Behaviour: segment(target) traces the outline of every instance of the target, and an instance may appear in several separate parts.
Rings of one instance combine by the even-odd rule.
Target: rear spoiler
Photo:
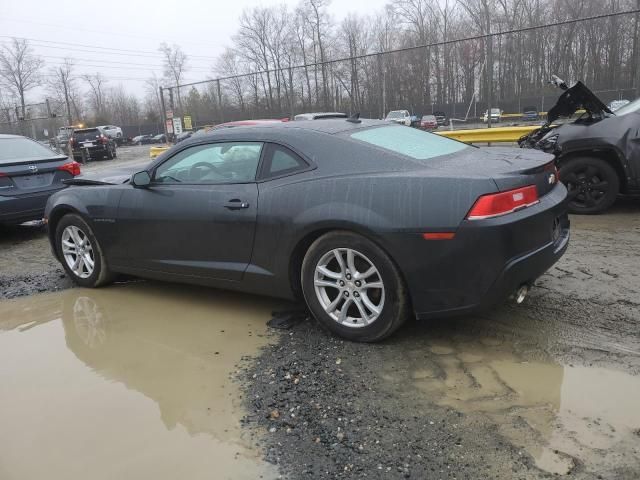
[[[87,179],[79,178],[73,178],[69,179],[62,180],[62,184],[63,183],[67,185],[82,186],[87,186],[108,185],[115,185],[115,183],[103,181]]]

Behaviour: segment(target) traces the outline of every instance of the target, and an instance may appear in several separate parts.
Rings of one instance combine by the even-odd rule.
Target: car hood
[[[84,173],[72,179],[64,181],[66,185],[112,185],[125,183],[130,180],[133,174],[143,170],[148,166],[149,162],[138,162],[126,165],[110,168],[106,168],[91,172]]]
[[[605,113],[612,114],[613,112],[589,89],[582,82],[578,81],[575,85],[564,91],[554,106],[548,111],[547,120],[549,124],[562,117],[568,117],[574,114],[578,110],[582,108],[592,115],[597,116],[601,116]]]

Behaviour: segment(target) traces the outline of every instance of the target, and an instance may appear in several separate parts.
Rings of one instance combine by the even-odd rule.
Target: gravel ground
[[[596,217],[574,217],[571,247],[559,264],[542,277],[523,306],[506,305],[477,316],[430,322],[413,322],[382,345],[361,345],[337,340],[309,321],[303,321],[281,335],[278,344],[268,347],[250,366],[243,380],[246,388],[247,424],[260,427],[267,460],[278,464],[289,478],[477,478],[526,479],[551,478],[550,470],[576,478],[636,479],[640,477],[639,430],[631,437],[602,449],[583,439],[598,436],[599,419],[577,419],[584,432],[564,432],[562,428],[547,426],[566,413],[561,405],[566,393],[560,381],[552,387],[558,405],[545,398],[530,405],[522,396],[483,391],[483,385],[474,385],[452,409],[441,393],[457,389],[459,380],[447,366],[455,346],[462,350],[458,357],[478,355],[500,360],[516,358],[515,366],[544,363],[546,380],[558,372],[568,378],[567,368],[599,368],[606,372],[626,372],[625,382],[640,375],[640,282],[637,255],[640,244],[640,200],[621,200],[610,214]],[[436,362],[443,384],[420,388],[421,369]],[[547,449],[549,456],[539,455],[540,466],[532,454]],[[490,408],[478,403],[489,399]],[[562,451],[547,446],[555,442]]]
[[[622,384],[633,386],[640,375],[640,272],[637,253],[640,249],[640,199],[621,199],[608,215],[573,218],[571,246],[561,261],[539,281],[523,306],[505,305],[480,315],[432,322],[411,322],[392,338],[378,345],[351,344],[331,336],[310,321],[302,321],[279,334],[276,344],[265,348],[259,357],[246,359],[238,376],[245,389],[246,427],[254,430],[268,460],[278,466],[286,478],[470,478],[528,479],[553,478],[553,472],[581,479],[640,479],[640,429],[635,431],[635,444],[620,431],[600,432],[603,418],[576,418],[566,406],[571,393],[567,386],[573,374],[625,375]],[[15,227],[0,229],[0,299],[70,287],[70,283],[51,255],[44,230],[40,227]],[[481,367],[498,368],[506,362],[515,368],[516,376],[537,378],[520,369],[538,365],[542,372],[540,390],[551,388],[552,392],[537,399],[537,387],[527,396],[512,385],[492,385],[488,380],[465,385],[468,378],[484,378],[474,365],[478,358],[487,360]],[[89,164],[87,171],[145,159],[148,148],[120,148],[118,161]],[[577,384],[592,385],[589,375]],[[596,394],[577,392],[586,398]]]
[[[60,266],[51,253],[45,227],[33,224],[17,226],[6,226],[0,225],[0,298],[11,298],[46,291],[53,291],[71,287],[71,283]],[[93,161],[82,167],[82,171],[88,173],[149,160],[149,146],[139,146],[135,147],[118,147],[118,157],[113,160]]]

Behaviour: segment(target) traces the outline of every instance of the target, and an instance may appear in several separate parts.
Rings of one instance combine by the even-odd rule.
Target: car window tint
[[[30,139],[22,137],[15,138],[4,138],[0,139],[0,164],[6,164],[20,160],[34,160],[51,158],[59,155],[48,148]]]
[[[463,143],[434,134],[415,129],[402,126],[386,126],[382,127],[374,128],[364,130],[351,134],[351,138],[418,160],[424,160],[443,155],[454,153],[471,147]]]
[[[272,175],[276,175],[284,171],[295,169],[301,166],[301,161],[293,155],[285,151],[282,148],[278,147],[274,151],[271,163],[270,174]]]
[[[166,183],[214,184],[219,183],[241,183],[254,181],[261,154],[263,144],[258,142],[228,142],[194,146],[181,151],[159,166],[155,171],[154,182]]]
[[[295,153],[284,147],[272,144],[270,147],[265,159],[265,164],[262,168],[262,172],[261,176],[264,178],[269,178],[289,174],[297,171],[306,169],[309,165]]]

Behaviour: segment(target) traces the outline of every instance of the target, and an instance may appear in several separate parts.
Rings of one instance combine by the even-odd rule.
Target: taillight
[[[0,178],[3,177],[9,176],[5,173],[1,172],[0,172]]]
[[[74,161],[73,161],[66,163],[58,167],[57,170],[66,171],[75,177],[76,176],[80,175],[81,171],[80,166],[80,164]]]
[[[553,185],[559,182],[559,171],[555,163],[556,162],[550,162],[550,163],[544,166],[544,171],[554,175],[553,176],[549,175],[549,184]]]
[[[108,138],[106,136],[102,135],[100,135],[99,139],[102,144],[107,144],[108,142]]]
[[[479,197],[467,215],[467,219],[472,220],[478,220],[500,216],[537,204],[539,201],[537,190],[535,185],[528,186],[498,193],[485,195]]]

